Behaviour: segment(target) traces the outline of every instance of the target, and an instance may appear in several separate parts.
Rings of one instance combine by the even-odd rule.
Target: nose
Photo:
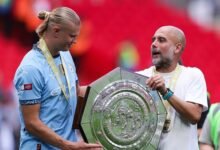
[[[71,40],[71,44],[76,44],[76,38],[72,38]]]
[[[72,40],[72,44],[76,44],[76,40]]]
[[[154,40],[151,44],[152,49],[153,48],[155,48],[159,45],[158,44],[157,40]]]

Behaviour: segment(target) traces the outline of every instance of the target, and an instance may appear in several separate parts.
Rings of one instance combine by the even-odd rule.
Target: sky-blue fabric
[[[41,121],[59,135],[65,139],[72,141],[76,141],[77,140],[75,132],[72,128],[73,120],[76,106],[77,102],[76,89],[76,84],[78,80],[76,73],[75,65],[69,52],[70,51],[65,51],[60,52],[60,55],[54,58],[55,63],[59,69],[61,63],[65,63],[70,82],[71,92],[70,100],[66,100],[62,91],[52,70],[44,56],[39,48],[35,44],[32,49],[26,54],[16,72],[14,79],[14,84],[16,88],[18,93],[19,101],[20,105],[27,105],[40,104],[40,108],[39,117]],[[45,143],[39,139],[30,134],[25,128],[24,121],[20,111],[21,127],[21,132],[20,149],[25,149],[29,150],[32,149],[36,149],[37,144],[41,144],[41,148],[44,150],[50,149],[57,149],[52,146]],[[60,73],[61,79],[66,88],[67,94],[69,95],[68,85],[64,74]],[[24,85],[31,85],[31,90],[30,87],[27,90]],[[61,55],[64,61],[64,62],[61,61]]]

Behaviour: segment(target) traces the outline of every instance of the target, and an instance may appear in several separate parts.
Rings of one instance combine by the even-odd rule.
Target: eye
[[[77,36],[75,35],[70,35],[71,38],[75,38]]]
[[[154,42],[156,38],[154,36],[152,39],[152,42]]]
[[[158,40],[161,44],[162,43],[166,41],[167,40],[163,37],[159,37]]]

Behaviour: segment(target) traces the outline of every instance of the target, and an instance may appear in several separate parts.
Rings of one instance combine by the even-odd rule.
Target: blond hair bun
[[[51,12],[46,11],[42,11],[38,14],[38,18],[42,20],[44,20],[44,19],[49,17],[50,13]]]

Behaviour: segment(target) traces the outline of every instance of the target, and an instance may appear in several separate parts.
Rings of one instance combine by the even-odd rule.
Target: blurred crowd
[[[206,28],[213,29],[213,28],[217,30],[218,31],[220,31],[219,27],[220,23],[220,1],[218,0],[182,0],[184,1],[176,0],[159,0],[160,2],[174,7],[185,12],[186,13],[191,17],[191,19],[199,25]]]
[[[13,90],[9,92],[4,89],[1,83],[2,79],[2,76],[0,76],[0,149],[3,150],[11,150],[18,149],[19,135],[19,127],[20,127],[18,115],[18,102],[14,91]]]

